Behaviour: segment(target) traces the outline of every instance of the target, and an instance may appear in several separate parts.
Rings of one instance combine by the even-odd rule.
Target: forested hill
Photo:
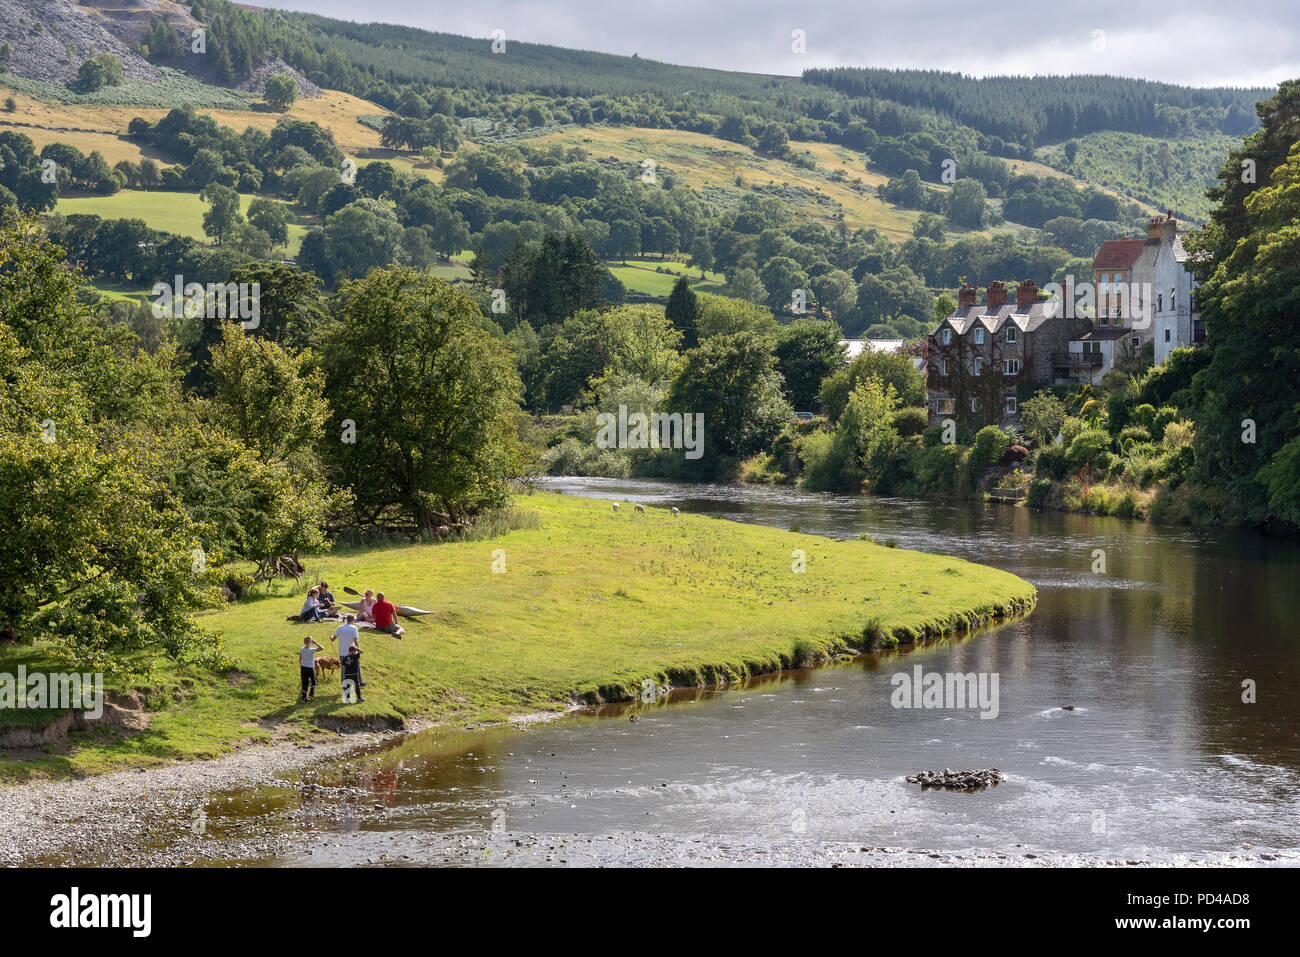
[[[745,73],[669,64],[647,59],[524,42],[509,35],[503,38],[505,55],[490,56],[492,40],[432,32],[393,24],[348,22],[305,13],[287,13],[288,21],[305,29],[320,48],[339,50],[355,65],[391,82],[428,82],[482,89],[492,92],[534,92],[558,96],[625,95],[651,92],[660,94],[690,92],[720,93],[758,99],[774,91],[799,87],[799,78]]]
[[[1272,94],[1266,89],[1191,88],[1155,82],[1098,75],[976,78],[953,72],[859,68],[810,69],[803,73],[804,82],[833,89],[850,96],[891,100],[907,106],[934,110],[989,135],[1031,146],[1109,130],[1156,136],[1175,136],[1198,132],[1244,135],[1257,127],[1254,105]]]

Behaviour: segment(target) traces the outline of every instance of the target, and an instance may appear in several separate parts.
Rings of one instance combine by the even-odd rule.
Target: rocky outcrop
[[[162,80],[162,71],[132,51],[134,41],[116,22],[66,0],[50,0],[37,4],[15,0],[0,0],[0,43],[6,43],[12,48],[7,67],[14,76],[44,81],[67,83],[74,79],[82,62],[89,57],[102,52],[114,53],[122,62],[127,78],[154,81]]]
[[[923,788],[934,787],[963,790],[975,790],[985,788],[1006,780],[1006,776],[995,768],[958,771],[946,768],[941,771],[923,771],[907,777],[907,782],[921,784]]]

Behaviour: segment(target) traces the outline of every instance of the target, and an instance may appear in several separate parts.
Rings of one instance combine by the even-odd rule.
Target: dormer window
[[[1005,341],[1008,343],[1016,343],[1016,327],[1013,325],[1008,325],[1005,335]]]
[[[985,342],[985,329],[981,327],[975,331],[975,343],[982,346]]]
[[[945,328],[942,333],[942,342],[945,346],[951,344],[952,338],[952,332],[951,328]]]

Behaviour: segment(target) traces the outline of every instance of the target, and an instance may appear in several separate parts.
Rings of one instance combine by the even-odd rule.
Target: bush
[[[1081,468],[1094,465],[1103,452],[1109,453],[1111,437],[1106,431],[1099,429],[1087,429],[1079,434],[1071,441],[1066,454],[1066,468],[1073,473]]]
[[[1154,421],[1156,413],[1155,407],[1148,403],[1143,403],[1136,406],[1133,410],[1133,420],[1139,425],[1145,428],[1150,429]]]
[[[997,426],[990,425],[983,428],[976,435],[969,460],[970,468],[979,469],[985,468],[1000,460],[1006,452],[1010,444],[1010,437]]]
[[[901,436],[906,437],[921,435],[926,432],[929,427],[929,415],[925,408],[912,406],[898,409],[892,415],[892,422],[895,429]]]
[[[1067,475],[1066,452],[1066,446],[1058,444],[1044,447],[1038,451],[1035,463],[1036,472],[1050,479],[1062,479]]]
[[[1018,444],[1010,446],[999,461],[999,464],[1006,465],[1016,464],[1024,461],[1029,455],[1029,451],[1025,446]]]
[[[1040,509],[1046,506],[1050,499],[1052,488],[1052,482],[1045,478],[1036,478],[1030,485],[1026,495],[1026,507]]]
[[[1151,436],[1147,429],[1140,426],[1131,425],[1122,429],[1118,436],[1122,447],[1128,441],[1144,444],[1151,441]]]
[[[1178,419],[1178,410],[1170,406],[1163,406],[1156,411],[1150,431],[1154,438],[1159,438],[1163,436],[1168,425]]]
[[[1162,441],[1165,446],[1171,448],[1177,448],[1191,445],[1194,438],[1194,426],[1191,422],[1175,421],[1166,425],[1163,431]]]

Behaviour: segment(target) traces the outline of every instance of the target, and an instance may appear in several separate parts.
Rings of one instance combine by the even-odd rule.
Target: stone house
[[[1064,315],[1059,300],[1039,301],[1037,285],[1028,281],[1018,284],[1015,303],[1007,303],[1004,283],[990,282],[984,307],[976,304],[976,290],[968,284],[960,290],[957,309],[941,323],[927,339],[924,363],[930,420],[933,425],[950,418],[975,430],[986,425],[1013,426],[1019,423],[1019,403],[1043,387],[1058,381],[1071,381],[1072,362],[1070,340],[1092,330],[1090,318]]]

